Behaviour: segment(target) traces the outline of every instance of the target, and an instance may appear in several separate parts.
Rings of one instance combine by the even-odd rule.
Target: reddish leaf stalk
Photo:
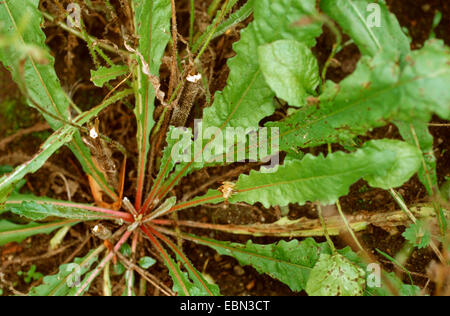
[[[153,234],[148,230],[146,226],[142,225],[141,230],[145,233],[152,243],[157,249],[164,258],[166,262],[169,266],[170,268],[173,272],[179,283],[182,287],[184,292],[186,295],[190,295],[181,278],[178,274],[167,253],[162,246],[157,240]]]
[[[161,172],[161,177],[158,177],[157,181],[154,186],[149,195],[147,199],[146,199],[142,208],[143,209],[139,211],[139,214],[146,212],[149,206],[153,201],[154,200],[153,197],[154,196],[156,191],[159,187],[159,185],[161,181],[163,176],[166,172],[170,162],[170,156],[169,158],[165,165],[162,174]]]
[[[104,267],[112,258],[115,252],[117,252],[120,248],[127,240],[131,234],[132,232],[127,230],[118,242],[113,249],[113,251],[110,251],[108,254],[96,268],[88,278],[81,286],[75,294],[75,296],[77,296],[81,295],[89,284],[97,277],[100,272]]]
[[[182,203],[179,204],[174,206],[166,212],[159,215],[158,218],[166,215],[170,214],[179,210],[198,205],[206,203],[206,202],[222,198],[224,197],[221,195],[216,195],[218,196],[214,196],[196,200],[194,201],[190,201]]]
[[[165,243],[177,254],[178,254],[185,264],[188,269],[192,272],[202,285],[209,295],[214,296],[214,294],[210,291],[208,287],[204,282],[202,278],[195,270],[195,269],[180,249],[167,238],[166,237],[155,230],[150,226],[148,227],[153,234],[160,239]]]

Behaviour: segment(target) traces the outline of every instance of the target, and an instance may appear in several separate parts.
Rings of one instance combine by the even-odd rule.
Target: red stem
[[[170,214],[179,210],[198,205],[203,204],[206,202],[222,198],[224,197],[222,195],[218,195],[216,196],[208,197],[201,199],[200,199],[193,201],[184,202],[174,206],[172,208],[165,212],[159,215],[158,218],[163,216],[166,215]]]
[[[209,295],[214,296],[214,294],[209,290],[208,286],[204,283],[203,279],[199,276],[195,269],[187,258],[181,250],[167,238],[163,235],[161,234],[150,226],[149,227],[150,231],[157,237],[167,244],[172,250],[173,251],[177,253],[184,262],[186,266],[195,276],[197,278],[208,293]]]
[[[176,271],[175,267],[172,263],[170,258],[169,258],[167,253],[162,246],[157,240],[153,234],[149,231],[145,225],[141,225],[141,230],[145,233],[152,243],[157,249],[165,259],[165,260],[167,264],[173,272],[179,283],[182,287],[184,292],[188,295],[189,295],[189,293],[180,277]]]
[[[141,214],[147,211],[147,209],[152,202],[153,202],[153,198],[157,189],[159,188],[159,185],[166,172],[169,165],[170,163],[171,157],[170,155],[165,165],[160,177],[159,176],[156,182],[147,199],[146,199],[142,208],[143,209],[139,211],[139,214]]]
[[[120,248],[127,240],[131,234],[133,232],[127,230],[115,246],[113,250],[108,253],[108,254],[102,261],[95,269],[91,275],[88,278],[81,286],[76,293],[75,296],[77,296],[81,295],[88,285],[97,277],[100,272],[104,267],[112,258],[115,252],[117,252]]]

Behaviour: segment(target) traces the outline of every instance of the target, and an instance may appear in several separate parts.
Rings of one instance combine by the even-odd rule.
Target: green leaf
[[[14,80],[20,84],[21,80],[19,63],[23,60],[25,61],[23,68],[25,82],[23,83],[27,86],[29,95],[40,105],[49,112],[61,117],[67,118],[69,111],[69,104],[54,69],[54,60],[45,44],[45,35],[41,29],[42,16],[38,9],[39,0],[17,1],[7,0],[0,4],[0,33],[15,39],[18,43],[37,46],[44,52],[47,63],[39,63],[30,51],[25,55],[13,47],[0,48],[0,60],[11,72]],[[44,114],[44,116],[52,128],[57,129],[62,126],[62,123]],[[28,103],[33,106],[31,102]]]
[[[258,50],[259,61],[260,67],[264,75],[266,81],[279,98],[283,99],[289,103],[289,105],[300,107],[306,105],[306,97],[317,94],[314,92],[320,82],[319,69],[316,58],[312,53],[309,47],[302,43],[294,40],[281,40],[269,44],[260,46]]]
[[[375,58],[363,58],[358,64],[356,71],[338,84],[329,81],[325,84],[323,94],[319,97],[317,106],[310,106],[300,109],[292,115],[280,122],[268,123],[268,127],[279,127],[280,135],[280,150],[293,151],[298,148],[318,146],[325,143],[344,142],[351,141],[356,135],[362,135],[376,127],[382,126],[393,120],[400,120],[409,121],[413,120],[428,121],[434,113],[445,119],[450,117],[450,90],[446,88],[450,83],[450,49],[438,41],[428,41],[421,50],[413,51],[406,59],[407,63],[403,68],[398,64],[398,60],[378,54]]]
[[[184,265],[188,268],[189,274],[182,271],[177,263],[172,258],[156,238],[145,226],[141,226],[142,231],[147,235],[152,243],[161,255],[173,281],[173,291],[179,295],[188,296],[201,296],[218,295],[218,287],[204,282],[206,282],[204,278],[200,276],[198,272],[190,263],[177,247],[173,245],[169,240],[164,237],[164,241],[171,249],[176,251],[177,256],[182,260]],[[192,276],[192,281],[190,277],[190,276]]]
[[[264,245],[255,244],[250,241],[245,244],[240,244],[220,241],[189,235],[188,239],[202,245],[208,246],[216,250],[219,254],[224,255],[231,256],[237,259],[241,265],[251,265],[260,273],[265,273],[277,279],[286,284],[294,291],[299,291],[305,288],[310,273],[319,258],[320,253],[324,250],[323,245],[318,245],[313,239],[309,238],[301,242],[294,240],[288,242],[282,241],[277,243]]]
[[[33,264],[27,272],[26,276],[24,278],[25,283],[30,283],[33,279],[33,281],[37,281],[41,279],[44,275],[42,273],[38,272],[36,272],[36,265]],[[23,272],[21,271],[20,271],[18,272]]]
[[[28,161],[16,167],[13,172],[5,175],[0,178],[0,203],[3,203],[14,188],[14,185],[23,178],[26,174],[36,172],[47,160],[52,154],[62,146],[72,140],[73,135],[77,132],[76,128],[70,125],[65,125],[52,134],[41,146],[39,151]],[[110,104],[129,94],[131,90],[125,90],[117,93],[107,100],[97,106],[86,112],[84,112],[74,119],[74,122],[80,125],[84,124]],[[95,169],[90,169],[90,174],[94,174],[94,178],[96,178]],[[73,145],[76,146],[78,143],[74,141]],[[86,163],[81,160],[79,161],[83,164]],[[99,181],[97,182],[100,184],[103,182]],[[73,153],[77,155],[77,151]]]
[[[29,296],[67,296],[72,289],[77,287],[80,281],[80,278],[89,271],[91,267],[98,259],[99,254],[105,249],[104,245],[92,251],[86,256],[82,258],[76,258],[73,263],[64,264],[59,267],[59,272],[53,276],[44,276],[43,284],[32,288],[29,293]]]
[[[205,137],[197,139],[199,143],[201,139],[205,141],[197,146],[202,149],[211,138],[204,133],[210,128],[223,130],[229,127],[234,127],[246,129],[258,129],[260,120],[274,113],[275,107],[273,101],[275,95],[267,84],[260,68],[257,56],[258,47],[281,39],[288,39],[297,40],[310,47],[314,46],[315,40],[322,32],[321,23],[317,21],[301,27],[295,27],[294,23],[302,19],[307,19],[312,15],[317,14],[315,7],[315,0],[256,0],[254,6],[254,21],[245,29],[241,31],[239,41],[232,46],[237,55],[227,61],[230,72],[226,86],[223,91],[219,91],[215,95],[213,104],[209,107],[205,108],[203,112],[202,131]],[[183,176],[193,171],[215,163],[207,164],[203,161],[194,163],[180,163],[173,174],[166,182],[175,183]],[[222,154],[216,151],[215,155]]]
[[[141,258],[140,259],[138,263],[141,268],[146,269],[150,268],[152,266],[156,263],[156,260],[150,257],[146,256]]]
[[[123,265],[122,263],[118,262],[113,266],[113,270],[115,275],[119,275],[123,274],[126,270],[126,269]]]
[[[147,220],[152,220],[150,219],[156,218],[161,216],[170,210],[176,203],[176,196],[172,196],[172,197],[165,199],[163,203],[149,216]]]
[[[122,254],[123,255],[127,257],[130,257],[132,253],[131,246],[127,243],[125,243],[121,246],[120,251]]]
[[[4,202],[13,189],[15,184],[25,176],[26,174],[36,172],[47,160],[52,154],[67,142],[71,141],[73,135],[76,130],[70,126],[64,126],[52,134],[41,146],[39,151],[28,161],[15,168],[13,172],[5,175],[0,178],[0,202]]]
[[[418,143],[422,152],[424,163],[425,161],[425,168],[422,163],[418,175],[419,179],[426,189],[429,195],[433,195],[433,187],[437,187],[438,183],[437,181],[436,162],[433,146],[433,137],[429,131],[427,122],[418,121],[414,121],[410,123],[401,121],[394,122],[395,123],[403,139],[410,144],[416,146],[417,145],[413,132],[413,129],[416,135]]]
[[[395,159],[391,161],[391,164],[388,168],[380,169],[377,173],[373,173],[363,178],[373,187],[387,189],[401,186],[415,174],[419,169],[421,165],[420,152],[417,148],[404,142],[384,139],[379,141],[370,141],[368,146],[373,149],[379,152],[387,152],[392,151],[395,155]]]
[[[11,166],[7,165],[0,165],[0,175],[2,175],[6,173],[12,172],[15,169]]]
[[[399,121],[395,122],[403,139],[409,143],[420,148],[422,155],[422,162],[418,174],[419,179],[426,189],[429,195],[432,196],[435,191],[434,189],[438,188],[437,167],[436,158],[434,154],[433,141],[433,137],[429,131],[427,121],[418,121],[412,121],[409,125],[408,123]],[[436,202],[434,206],[439,214],[438,223],[442,232],[447,231],[447,222],[441,206]]]
[[[429,228],[425,222],[418,220],[415,224],[411,224],[401,235],[412,245],[420,249],[425,248],[428,246],[431,240],[431,233]]]
[[[177,163],[181,162],[180,160],[183,156],[185,149],[191,146],[192,130],[189,128],[178,128],[173,126],[169,126],[169,130],[166,137],[167,145],[164,149],[162,155],[160,166],[161,166],[157,177],[160,181],[164,181]],[[189,160],[191,157],[189,154]],[[176,157],[180,157],[179,159]]]
[[[253,11],[254,5],[255,0],[248,0],[240,9],[229,15],[226,21],[222,22],[217,28],[212,37],[212,39],[216,38],[223,34],[234,26],[242,22],[250,16]],[[207,34],[211,27],[214,27],[214,20],[206,30],[205,30],[204,34]],[[199,40],[203,40],[200,37]]]
[[[66,225],[74,225],[80,221],[74,220],[69,220],[57,222],[40,224],[41,223],[31,223],[22,225],[16,224],[6,220],[0,220],[0,246],[10,242],[20,242],[29,237],[38,234],[48,234],[57,229]]]
[[[284,241],[268,245],[254,244],[250,241],[244,244],[219,241],[189,234],[181,233],[180,236],[184,239],[213,248],[220,254],[234,257],[243,265],[251,265],[260,273],[265,273],[285,283],[294,291],[300,291],[309,285],[310,295],[321,294],[313,292],[318,289],[314,286],[314,280],[323,284],[327,282],[327,278],[336,274],[340,270],[346,272],[336,277],[343,278],[335,283],[338,287],[329,287],[325,284],[324,294],[336,295],[339,288],[341,295],[361,295],[364,290],[367,265],[361,258],[348,247],[338,250],[338,254],[333,254],[329,246],[326,242],[318,244],[314,239],[309,238],[299,242],[298,240]],[[417,287],[404,284],[393,273],[389,274],[385,273],[394,286],[399,289],[401,295],[407,295],[407,293],[418,293]],[[370,295],[389,295],[390,293],[387,287],[383,284],[382,288],[368,288],[363,294]],[[322,259],[320,265],[318,259]]]
[[[17,1],[8,0],[0,4],[0,33],[13,39],[22,46],[37,47],[44,55],[46,62],[37,59],[32,49],[25,50],[18,50],[14,44],[0,49],[0,61],[11,71],[13,78],[21,88],[26,88],[27,93],[40,107],[65,121],[69,120],[69,100],[62,87],[54,69],[54,59],[45,44],[45,34],[41,29],[42,15],[38,9],[39,0]],[[84,171],[92,176],[107,194],[113,197],[106,181],[91,159],[90,151],[83,142],[77,130],[71,132],[73,136],[73,141],[69,146],[80,162]],[[42,111],[43,116],[55,131],[64,125],[61,120],[57,120]],[[105,103],[116,101],[118,96],[123,97],[128,94],[119,93]],[[28,104],[34,108],[34,103],[28,99]],[[5,191],[0,189],[0,197]],[[24,63],[23,68],[20,64],[23,59]],[[23,71],[24,76],[20,75]]]
[[[99,87],[103,87],[105,85],[104,84],[121,76],[128,73],[129,70],[127,65],[115,65],[113,66],[108,68],[103,66],[96,70],[91,70],[91,80],[95,85]]]
[[[310,274],[305,291],[311,296],[362,296],[364,292],[365,282],[365,271],[340,254],[337,253],[332,255],[326,254],[321,254],[319,259]]]
[[[417,286],[403,283],[400,278],[397,277],[394,272],[387,273],[383,271],[383,275],[388,279],[391,284],[398,292],[399,296],[419,296],[421,289]],[[368,286],[367,291],[368,296],[392,296],[393,294],[387,285],[383,282],[381,287],[375,287],[371,288]]]
[[[316,39],[322,32],[322,23],[310,19],[318,14],[316,7],[316,1],[312,0],[258,0],[255,2],[254,17],[258,36],[260,43],[268,43],[282,39],[293,39],[303,43],[309,47],[313,47],[316,43]],[[295,25],[296,22],[302,22],[306,21],[309,23],[302,23],[301,27]]]
[[[196,292],[199,291],[197,295],[212,296],[216,296],[220,295],[220,291],[218,286],[207,281],[203,275],[194,267],[190,261],[179,247],[168,239],[162,235],[158,233],[158,237],[164,241],[168,246],[176,255],[178,262],[182,263],[188,272],[189,277],[194,283]]]
[[[405,55],[409,52],[410,46],[407,36],[403,33],[399,24],[395,16],[390,13],[385,3],[381,1],[375,2],[368,0],[322,0],[319,5],[323,11],[332,18],[339,23],[345,33],[349,35],[360,49],[363,55],[375,56],[379,52],[383,50],[388,53],[400,54]],[[377,25],[376,16],[379,12],[379,25]]]
[[[262,203],[266,208],[277,205],[282,206],[292,203],[304,204],[308,201],[317,201],[323,204],[334,204],[338,198],[347,194],[350,186],[361,178],[367,180],[371,186],[385,188],[398,186],[406,182],[420,167],[420,153],[416,148],[401,141],[389,140],[376,140],[367,142],[361,149],[349,154],[341,152],[330,154],[326,157],[307,154],[302,160],[286,159],[283,165],[279,167],[277,171],[270,173],[252,170],[249,175],[241,175],[235,185],[235,194],[229,198],[230,203],[243,202],[251,204]],[[221,203],[224,199],[218,190],[211,190],[204,196],[196,198],[193,202]]]
[[[38,202],[30,200],[15,204],[7,203],[5,209],[6,211],[10,211],[18,215],[25,217],[34,221],[39,221],[47,218],[48,217],[57,217],[71,219],[78,219],[84,221],[105,218],[105,214],[100,213],[90,210],[82,209],[75,207],[71,204],[67,203],[67,204],[62,201],[56,202],[51,200],[47,201]]]
[[[314,0],[271,0],[257,0],[255,4],[255,19],[246,29],[241,31],[241,39],[233,46],[236,56],[228,61],[230,72],[225,89],[221,92],[216,93],[213,105],[205,109],[203,115],[203,128],[213,126],[222,129],[226,127],[257,127],[261,119],[272,114],[274,110],[274,106],[272,102],[274,95],[270,88],[266,84],[260,69],[257,56],[258,47],[281,39],[292,39],[300,41],[310,48],[315,44],[315,38],[321,34],[321,23],[315,23],[303,28],[295,27],[292,23],[316,13]]]
[[[146,74],[144,73],[143,68],[148,67],[150,74],[159,77],[159,70],[164,52],[170,37],[170,27],[171,7],[170,0],[161,0],[147,1],[133,0],[136,34],[139,39],[139,45],[138,50],[145,60],[146,65],[138,58],[137,82],[135,114],[137,121],[137,139],[139,158],[138,156],[137,204],[141,204],[143,186],[146,172],[147,155],[150,144],[149,142],[150,132],[154,126],[153,113],[155,107],[154,103],[156,94],[155,90]]]

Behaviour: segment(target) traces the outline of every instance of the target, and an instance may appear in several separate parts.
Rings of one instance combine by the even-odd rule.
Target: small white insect
[[[200,73],[196,74],[198,75],[191,75],[187,76],[186,80],[193,83],[197,83],[202,77]]]
[[[96,139],[98,136],[98,134],[95,127],[94,127],[90,129],[90,137],[94,139]]]

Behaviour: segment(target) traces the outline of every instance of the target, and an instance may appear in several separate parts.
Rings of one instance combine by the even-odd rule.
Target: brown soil
[[[12,243],[0,248],[0,272],[5,275],[6,283],[0,281],[0,287],[5,295],[17,294],[10,289],[26,293],[31,286],[40,282],[27,283],[16,272],[27,271],[33,263],[43,275],[56,273],[59,265],[68,261],[75,255],[79,258],[102,242],[89,234],[93,223],[74,225],[58,251],[48,251],[50,236],[41,235],[30,238],[19,244]],[[285,285],[266,275],[261,275],[250,267],[240,267],[237,261],[230,257],[218,255],[214,250],[188,242],[183,242],[183,249],[197,269],[209,275],[219,286],[223,295],[301,295],[305,293],[294,293]],[[45,28],[48,44],[56,58],[56,70],[65,89],[70,92],[76,104],[84,109],[99,102],[108,91],[89,85],[90,70],[93,66],[88,50],[82,41],[51,25]],[[443,19],[435,30],[436,35],[450,45],[450,3],[444,0],[387,0],[390,8],[413,39],[412,48],[419,48],[430,35],[434,14],[438,10],[442,12]],[[71,200],[81,202],[92,202],[88,182],[78,162],[67,148],[61,148],[40,171],[26,177],[27,182],[24,189],[38,195],[45,195],[68,200],[61,179],[49,180],[55,172],[55,168],[65,169],[71,176],[67,178],[76,183],[77,189]],[[101,115],[101,130],[107,131],[108,136],[121,142],[132,155],[127,164],[125,195],[134,196],[137,151],[135,137],[136,129],[133,112],[125,103],[111,107]],[[278,217],[276,209],[264,209],[261,205],[249,206],[238,205],[224,208],[203,206],[185,210],[178,215],[179,219],[222,224],[273,223]],[[388,192],[382,190],[369,188],[363,180],[352,186],[349,194],[340,200],[345,213],[352,214],[360,212],[384,212],[397,209],[397,205]],[[239,30],[250,21],[246,21],[231,33],[213,41],[210,52],[205,54],[203,66],[211,72],[211,93],[224,88],[228,72],[226,60],[233,55],[232,44],[239,39]],[[0,139],[40,122],[39,114],[25,106],[16,87],[6,70],[0,66],[0,108],[9,100],[17,100],[15,113],[30,112],[17,126],[0,110]],[[377,227],[372,227],[359,235],[366,248],[384,264],[384,270],[393,271],[392,263],[375,252],[375,247],[393,256],[404,246],[404,239],[401,234],[405,228],[400,226],[397,231],[387,231]],[[34,133],[18,138],[0,153],[0,165],[17,165],[35,152],[42,141],[42,135]],[[443,183],[446,177],[450,176],[450,127],[430,127],[435,140],[435,152],[438,163],[439,184]],[[206,180],[216,176],[218,181],[210,186],[214,188],[220,186],[221,176],[242,165],[234,165],[226,168],[211,168],[195,173],[184,179],[174,192],[179,198],[202,185]],[[352,72],[361,55],[355,45],[349,45],[336,56],[340,66],[329,69],[328,78],[335,81],[340,81]],[[414,282],[422,288],[427,282],[426,270],[432,260],[436,260],[434,253],[426,249],[414,251],[406,264],[406,268],[413,273]],[[398,189],[409,206],[428,201],[427,192],[416,176]],[[119,30],[111,24],[107,29],[101,17],[93,15],[87,18],[89,33],[120,44]],[[326,29],[314,50],[321,64],[329,57],[334,38]],[[189,228],[187,231],[217,239],[245,243],[249,237]],[[188,33],[188,1],[177,1],[178,10],[179,32],[185,37]],[[289,205],[289,218],[317,217],[311,205],[301,206]],[[373,131],[363,139],[399,138],[398,131],[390,125]],[[160,260],[149,271],[167,284],[171,282],[165,267]],[[205,12],[210,1],[197,1],[197,20],[208,22]],[[113,276],[113,294],[120,294],[123,288],[123,276]],[[59,12],[52,0],[42,0],[41,6],[53,14]],[[89,295],[102,295],[102,282],[97,279],[89,291]],[[144,241],[138,251],[142,255],[155,256],[155,251]],[[163,89],[167,89],[169,73],[168,66],[163,66],[161,73]],[[254,242],[269,243],[279,240],[274,238],[253,238]],[[345,239],[338,237],[333,239],[338,247],[346,246]],[[148,286],[146,295],[159,295],[152,286]],[[190,120],[201,113],[201,106],[197,106]],[[196,104],[205,104],[204,96]],[[436,117],[432,122],[445,123]],[[115,7],[119,1],[110,1]],[[67,1],[61,1],[62,5],[67,6]]]

